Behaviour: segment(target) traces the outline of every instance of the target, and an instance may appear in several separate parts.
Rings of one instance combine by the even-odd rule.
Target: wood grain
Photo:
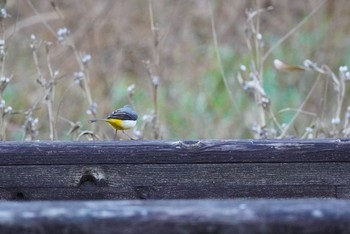
[[[238,198],[295,198],[303,197],[346,198],[350,197],[350,179],[349,140],[315,140],[311,141],[289,140],[263,140],[259,141],[239,140],[199,140],[197,141],[126,141],[104,142],[0,142],[0,199],[28,200],[73,199],[85,200],[90,199],[161,199]]]
[[[35,187],[31,188],[25,187],[18,187],[0,188],[0,199],[5,200],[120,200],[143,199],[224,199],[247,198],[337,198],[349,198],[349,194],[350,186],[342,186],[340,190],[337,190],[337,186],[329,185],[232,185],[220,184],[216,185],[188,184],[182,185],[132,186],[98,187],[89,186],[70,188],[61,188],[57,187],[47,188]]]
[[[314,184],[323,185],[350,185],[350,165],[339,163],[313,163],[305,164],[301,163],[283,164],[270,164],[266,163],[262,164],[240,164],[235,164],[173,164],[151,165],[144,164],[136,165],[112,165],[96,166],[96,170],[101,170],[106,178],[100,186],[97,181],[96,187],[109,187],[125,185],[147,185],[202,184],[215,184],[221,182],[230,185],[310,185]],[[45,166],[32,166],[0,167],[1,174],[0,183],[3,187],[15,186],[30,187],[78,187],[85,167],[74,165],[47,165]]]
[[[151,163],[155,164],[170,163],[213,163],[254,162],[350,162],[350,141],[339,139],[324,139],[322,140],[203,140],[181,141],[98,141],[76,142],[2,142],[0,146],[0,165],[35,165],[58,164],[103,164],[116,163],[120,164],[124,163],[128,164]]]
[[[45,165],[23,166],[0,166],[1,175],[0,182],[2,188],[16,188],[21,192],[28,188],[42,188],[53,189],[51,194],[55,193],[54,188],[71,188],[94,187],[96,195],[103,192],[102,188],[110,188],[109,193],[114,189],[115,198],[184,198],[219,198],[254,197],[281,197],[313,196],[318,197],[337,197],[334,186],[350,186],[350,172],[348,163],[234,163],[230,164],[127,164],[95,165]],[[85,171],[93,171],[100,174],[100,179],[82,181]],[[26,192],[26,197],[35,199],[37,197]],[[79,200],[84,198],[84,193],[79,193]],[[68,199],[67,195],[72,193],[67,193],[61,199]],[[88,193],[85,199],[93,199]],[[295,189],[301,189],[304,191],[296,192]],[[105,198],[98,195],[96,198]],[[57,192],[55,199],[59,198]],[[73,196],[69,199],[77,198]]]

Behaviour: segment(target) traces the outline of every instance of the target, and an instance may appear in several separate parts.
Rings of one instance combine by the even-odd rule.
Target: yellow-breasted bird
[[[136,124],[138,117],[137,113],[135,112],[131,106],[127,105],[125,105],[125,106],[114,111],[106,118],[102,118],[92,119],[89,121],[92,123],[98,121],[104,121],[108,123],[116,130],[115,135],[116,137],[117,135],[117,131],[120,130],[131,139],[132,139],[129,135],[124,132],[124,130],[130,129],[134,127]]]

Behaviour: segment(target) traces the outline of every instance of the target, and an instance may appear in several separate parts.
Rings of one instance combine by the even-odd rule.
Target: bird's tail
[[[102,118],[98,118],[96,119],[92,119],[88,121],[91,123],[93,123],[99,121],[105,121],[108,119]]]

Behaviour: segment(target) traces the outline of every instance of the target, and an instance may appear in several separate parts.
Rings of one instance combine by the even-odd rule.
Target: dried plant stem
[[[35,25],[39,23],[44,21],[45,22],[54,21],[58,19],[59,19],[56,13],[52,12],[47,12],[49,13],[40,13],[40,15],[36,15],[25,18],[21,20],[19,18],[15,25],[13,25],[7,28],[4,34],[7,35],[11,35],[9,34],[14,33],[20,31],[24,29]],[[54,34],[54,32],[52,32],[50,33]],[[53,29],[49,29],[50,31]]]
[[[54,115],[53,114],[54,90],[55,82],[55,75],[52,68],[50,63],[49,52],[49,46],[51,45],[46,44],[46,60],[49,72],[50,78],[51,79],[45,79],[40,68],[37,51],[38,48],[33,43],[32,52],[34,62],[37,72],[38,76],[37,81],[42,88],[43,89],[44,97],[44,102],[47,108],[49,121],[49,127],[50,131],[49,136],[50,140],[54,140],[57,139],[57,133]]]
[[[53,140],[57,139],[56,119],[55,118],[53,112],[53,108],[55,85],[55,75],[50,62],[49,49],[49,45],[47,45],[47,53],[46,60],[49,72],[50,77],[50,81],[48,83],[46,88],[47,94],[46,93],[47,96],[45,102],[47,106],[49,119],[50,133],[50,139]]]
[[[153,37],[154,46],[153,47],[154,51],[153,56],[154,64],[158,66],[159,64],[159,54],[158,50],[159,38],[159,33],[158,35],[159,30],[157,26],[155,25],[153,9],[153,4],[152,0],[149,0],[148,3],[149,9],[149,13],[151,30]]]
[[[278,138],[284,138],[289,130],[290,128],[293,124],[296,119],[302,111],[304,107],[304,106],[311,96],[315,89],[318,84],[321,77],[320,75],[319,75],[311,88],[307,96],[306,97],[303,102],[298,109],[298,110],[294,115],[291,120],[283,130],[282,132]]]
[[[282,127],[278,121],[276,117],[276,116],[271,109],[270,107],[269,110],[270,117],[275,125],[276,125],[279,130],[282,131]]]
[[[45,102],[47,106],[49,122],[50,132],[50,140],[54,140],[57,139],[57,133],[56,128],[55,119],[53,115],[53,96],[52,87],[48,92]]]
[[[6,139],[5,132],[5,118],[4,120],[5,114],[5,107],[4,105],[1,109],[0,107],[0,140],[2,141]],[[0,21],[1,39],[0,39],[2,43],[1,44],[0,46],[2,47],[1,50],[3,51],[5,51],[5,38],[4,32],[5,30],[4,21],[2,18]],[[5,63],[6,53],[4,52],[2,55],[2,52],[0,56],[1,68],[1,77],[4,77],[5,71]],[[3,101],[3,93],[4,89],[1,89],[0,92],[0,101]]]
[[[67,87],[63,92],[62,97],[58,103],[55,119],[56,123],[58,118],[66,120],[66,119],[60,116],[59,117],[59,113],[61,109],[63,102],[66,97],[68,97],[69,92],[75,85],[75,83],[73,83]]]
[[[70,37],[69,39],[70,43],[69,43],[71,47],[73,50],[76,60],[78,63],[81,70],[84,74],[84,78],[82,81],[83,88],[88,102],[89,106],[92,106],[93,105],[93,101],[89,84],[89,79],[90,81],[88,69],[86,69],[86,67],[81,61],[81,57],[78,52],[74,43]],[[96,113],[93,113],[93,115],[94,117]]]
[[[4,113],[4,109],[3,107],[1,112],[3,113],[0,113],[1,117],[0,115],[0,141],[4,141],[6,139],[5,134],[5,126]],[[0,95],[0,100],[2,100],[2,95]]]
[[[256,37],[254,41],[255,54],[255,58],[256,68],[258,72],[259,75],[260,73],[259,79],[262,84],[263,82],[264,77],[263,74],[263,60],[261,57],[261,56],[263,53],[263,48],[261,45],[261,38],[258,37],[262,37],[260,33],[260,14],[259,12],[256,16],[255,25]],[[260,5],[261,5],[259,0],[256,0],[257,9],[260,9]]]
[[[36,9],[31,1],[32,0],[28,0],[26,1],[27,3],[33,11],[44,25],[53,35],[56,35],[55,31],[52,28],[47,22],[45,18],[43,18],[42,14],[39,13]]]
[[[337,99],[336,112],[334,117],[332,120],[333,131],[332,132],[333,137],[338,135],[340,131],[339,126],[341,119],[341,113],[343,108],[343,104],[345,96],[346,89],[346,85],[345,83],[347,78],[345,76],[344,71],[340,71],[343,69],[341,68],[339,69],[340,73],[338,77],[334,74],[334,73],[328,66],[324,65],[323,67],[331,77],[333,81],[333,84],[335,88],[337,95]],[[346,70],[348,69],[347,67]]]
[[[340,117],[342,109],[345,96],[345,92],[346,88],[345,85],[345,81],[344,77],[340,76],[340,80],[339,91],[337,97],[337,103],[336,118],[340,119]]]
[[[238,110],[238,108],[232,92],[229,86],[229,84],[223,68],[222,62],[219,49],[216,30],[215,24],[214,15],[212,7],[211,2],[212,1],[208,0],[208,6],[210,11],[211,27],[215,52],[217,59],[218,64],[221,76],[223,80],[226,91],[235,110]]]
[[[266,126],[266,115],[267,113],[263,105],[263,98],[266,97],[265,94],[264,94],[257,90],[255,90],[255,100],[257,104],[259,121],[259,125],[263,128],[267,127]],[[262,80],[262,74],[260,74],[256,71],[255,70],[256,75],[252,77],[254,81],[259,87],[263,87]],[[273,115],[272,111],[271,113],[270,113],[273,119],[276,119]]]
[[[158,85],[153,85],[153,101],[154,111],[155,119],[159,118],[158,117],[158,97],[157,99],[158,95]],[[157,125],[157,123],[154,124]]]
[[[92,98],[90,86],[89,87],[90,80],[89,73],[87,68],[88,67],[83,64],[81,56],[78,51],[74,41],[73,40],[71,36],[67,36],[66,40],[67,46],[71,48],[74,54],[76,60],[78,64],[81,71],[84,75],[84,79],[81,80],[81,84],[85,94],[88,105],[91,107],[95,104]],[[66,25],[64,16],[62,12],[58,6],[55,0],[50,0],[51,4],[57,15],[60,19],[64,26],[65,27],[67,28]],[[91,114],[95,117],[96,117],[96,112],[91,110]]]
[[[30,109],[24,112],[26,119],[24,125],[24,133],[22,138],[22,142],[26,140],[28,135],[30,136],[29,140],[35,140],[35,129],[33,129],[34,125],[36,125],[32,116],[33,116],[33,112],[38,108],[38,106],[42,101],[44,97],[44,96],[38,99]]]
[[[261,38],[258,38],[261,36],[260,31],[260,14],[259,12],[256,16],[255,25],[256,34],[254,39],[255,57],[255,61],[257,72],[257,82],[259,82],[261,88],[262,86],[263,88],[263,78],[264,80],[263,71],[263,60],[261,56],[263,53],[263,48],[261,45]],[[262,104],[262,101],[264,97],[261,92],[257,92],[257,99],[259,104],[258,107],[260,114],[259,113],[260,119],[260,126],[265,127],[266,125],[266,114],[267,114],[266,110]],[[272,118],[276,123],[277,121],[272,111],[270,111]],[[258,0],[256,1],[257,7],[257,9],[260,9],[260,1]],[[267,107],[265,107],[269,109],[271,108]]]
[[[277,115],[278,115],[285,112],[299,112],[299,114],[302,114],[314,117],[317,117],[317,114],[312,112],[307,111],[300,109],[292,108],[288,107],[283,109],[279,111],[278,111]]]
[[[318,11],[327,1],[328,0],[324,0],[316,7],[302,20],[293,28],[280,39],[263,55],[262,59],[263,63],[271,53],[281,44],[294,33]]]
[[[160,137],[160,133],[158,115],[158,89],[160,76],[159,75],[159,63],[160,59],[159,50],[159,41],[160,43],[159,29],[156,25],[154,18],[153,7],[152,0],[149,0],[148,3],[149,9],[150,25],[153,38],[153,57],[152,62],[147,62],[145,63],[152,86],[153,111],[151,123],[152,123],[152,127],[153,131],[154,139],[159,139]]]
[[[247,10],[246,13],[248,17],[247,20],[247,32],[246,43],[251,57],[250,68],[250,77],[255,85],[254,86],[254,95],[255,101],[257,105],[257,109],[259,120],[259,125],[261,129],[266,129],[266,123],[267,115],[270,115],[272,119],[277,126],[280,126],[278,122],[270,108],[270,101],[266,94],[264,90],[263,83],[263,60],[261,57],[263,53],[263,45],[262,36],[260,32],[260,14],[270,9],[271,8],[262,9],[258,9],[254,11]],[[261,131],[262,135],[260,134],[262,137],[266,137],[265,131]],[[257,7],[260,5],[258,0],[257,2]]]

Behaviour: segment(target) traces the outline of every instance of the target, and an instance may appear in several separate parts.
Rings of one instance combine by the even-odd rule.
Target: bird
[[[123,107],[115,110],[106,118],[99,118],[88,120],[92,123],[99,121],[103,121],[108,123],[112,127],[115,129],[115,139],[117,136],[117,131],[120,130],[131,139],[132,139],[129,135],[124,132],[124,130],[127,130],[132,128],[135,127],[136,123],[137,123],[138,115],[133,109],[130,105],[126,105]]]

